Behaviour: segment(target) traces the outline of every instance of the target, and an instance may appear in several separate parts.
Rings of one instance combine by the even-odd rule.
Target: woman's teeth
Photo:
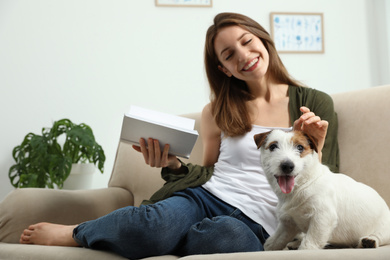
[[[258,62],[258,60],[260,59],[256,58],[254,59],[247,65],[242,69],[245,71],[249,69]]]

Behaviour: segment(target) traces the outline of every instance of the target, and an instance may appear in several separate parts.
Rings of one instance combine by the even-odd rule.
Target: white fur
[[[334,174],[325,166],[320,163],[317,153],[309,147],[303,157],[297,149],[297,145],[291,142],[294,132],[286,132],[279,130],[274,130],[267,137],[261,147],[261,161],[268,180],[279,199],[277,213],[279,222],[276,232],[265,242],[265,250],[281,250],[300,233],[304,233],[298,249],[322,249],[328,244],[345,247],[376,247],[386,244],[390,244],[390,212],[386,203],[375,190],[364,184],[356,182],[351,178],[343,174]],[[295,166],[291,173],[295,178],[295,185],[291,193],[283,194],[274,176],[282,174],[280,164],[287,160],[291,160]],[[271,151],[268,147],[271,142],[277,142],[278,148]]]

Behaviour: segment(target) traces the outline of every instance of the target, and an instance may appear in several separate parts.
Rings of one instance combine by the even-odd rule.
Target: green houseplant
[[[64,119],[54,122],[52,128],[42,128],[42,135],[37,135],[33,133],[27,134],[22,143],[13,149],[12,155],[16,163],[9,168],[9,176],[11,183],[14,187],[23,188],[25,187],[54,188],[56,184],[58,188],[62,188],[64,182],[70,173],[73,163],[94,163],[102,174],[104,169],[105,155],[103,149],[95,140],[91,127],[83,123],[78,125],[73,123],[68,119]],[[61,146],[61,140],[64,142]]]

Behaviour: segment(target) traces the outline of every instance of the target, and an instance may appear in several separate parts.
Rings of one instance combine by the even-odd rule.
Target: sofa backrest
[[[338,134],[340,151],[340,172],[350,176],[356,180],[364,183],[374,188],[386,201],[390,205],[390,164],[390,153],[388,149],[390,142],[390,85],[388,86],[376,87],[332,95],[335,105],[335,109],[338,114],[339,128]],[[131,145],[121,142],[118,147],[117,154],[109,186],[127,188],[134,196],[134,205],[139,205],[143,199],[147,199],[165,183],[160,177],[160,169],[151,168],[145,164],[141,154],[133,150]],[[202,164],[202,143],[199,137],[189,160],[182,161],[198,164]],[[184,116],[196,119],[195,127],[199,132],[199,127],[201,112]]]

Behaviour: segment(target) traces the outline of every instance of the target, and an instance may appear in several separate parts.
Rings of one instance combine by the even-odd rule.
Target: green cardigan
[[[337,115],[334,110],[333,101],[330,96],[323,92],[310,88],[289,86],[289,110],[291,125],[301,116],[300,107],[305,106],[308,108],[322,119],[328,121],[329,125],[325,142],[322,152],[322,163],[328,166],[332,172],[338,172],[339,166],[339,152],[337,135],[338,127]],[[145,200],[141,203],[144,205],[155,203],[171,196],[174,192],[199,186],[207,182],[212,176],[214,167],[206,167],[198,165],[188,164],[182,163],[182,167],[180,173],[174,173],[169,170],[169,168],[163,168],[161,173],[162,177],[166,182],[163,187],[154,194],[152,196],[149,200]]]

